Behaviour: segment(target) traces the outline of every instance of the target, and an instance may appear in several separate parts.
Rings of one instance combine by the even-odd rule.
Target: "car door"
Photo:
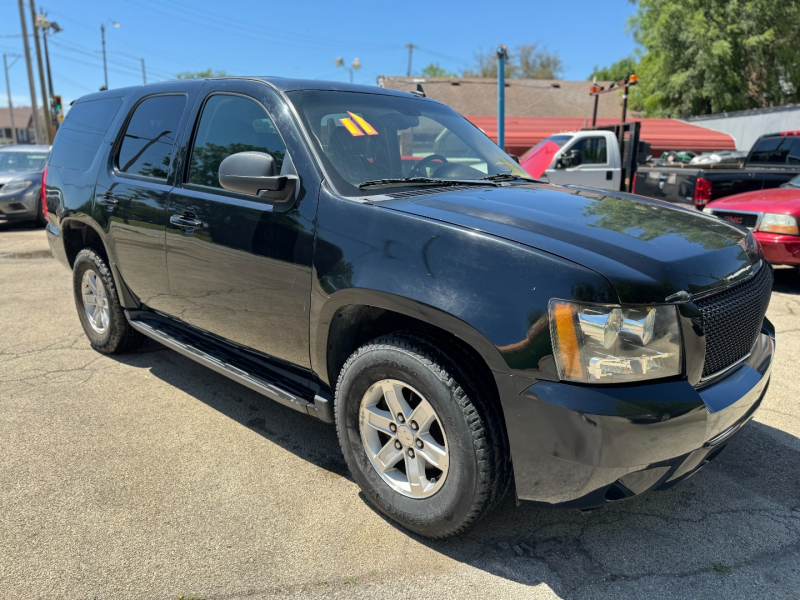
[[[162,309],[168,296],[165,249],[166,212],[169,195],[174,179],[174,163],[176,139],[188,119],[190,104],[202,84],[185,85],[181,91],[158,93],[144,96],[130,108],[111,149],[107,166],[100,171],[95,189],[93,213],[96,220],[106,231],[110,239],[115,262],[127,287],[149,308]]]
[[[314,179],[296,171],[291,155],[271,113],[278,110],[288,129],[292,127],[286,106],[276,92],[263,83],[229,80],[209,82],[187,128],[188,140],[181,176],[169,198],[167,237],[167,264],[170,292],[168,312],[188,324],[230,341],[304,368],[309,368],[309,313],[313,243],[313,226],[318,188],[308,198],[302,182]],[[228,156],[245,150],[270,153],[280,174],[299,174],[301,178],[298,200],[292,208],[284,212],[275,211],[269,200],[222,189],[218,178],[219,164]],[[298,136],[294,130],[292,138],[297,143]]]
[[[601,136],[590,136],[580,138],[564,148],[560,157],[572,156],[572,164],[560,167],[558,159],[554,167],[545,171],[550,182],[558,184],[574,184],[607,189],[619,189],[619,166],[612,164],[610,154],[605,137]]]

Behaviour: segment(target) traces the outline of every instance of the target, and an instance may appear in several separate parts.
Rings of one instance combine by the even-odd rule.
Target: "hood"
[[[3,185],[12,180],[31,180],[36,182],[40,182],[42,177],[42,172],[40,171],[29,172],[15,171],[2,171],[0,174],[0,185]]]
[[[625,194],[592,189],[533,184],[491,188],[478,188],[422,195],[407,199],[379,202],[379,206],[466,227],[518,242],[577,263],[602,275],[613,285],[622,303],[652,303],[668,301],[720,287],[747,273],[751,264],[760,260],[760,253],[755,249],[752,234],[714,217],[666,203]]]
[[[737,210],[755,212],[769,212],[787,214],[800,212],[800,188],[794,187],[783,187],[749,192],[727,197],[709,203],[707,207],[719,210]]]

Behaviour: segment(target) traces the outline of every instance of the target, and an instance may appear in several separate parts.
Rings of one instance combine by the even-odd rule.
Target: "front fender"
[[[330,321],[341,307],[353,304],[385,308],[428,323],[457,336],[478,351],[492,370],[529,377],[558,380],[552,355],[547,309],[550,298],[568,298],[596,302],[619,302],[609,282],[594,271],[537,249],[477,231],[391,209],[391,201],[371,204],[336,197],[323,186],[320,196],[311,309],[311,360],[314,371],[325,379]]]

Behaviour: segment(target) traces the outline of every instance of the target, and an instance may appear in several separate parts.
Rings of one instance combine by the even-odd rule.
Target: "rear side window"
[[[777,137],[759,139],[754,146],[749,161],[751,163],[762,163],[783,164],[786,159],[786,155],[779,150],[779,147],[785,138]]]
[[[186,102],[186,95],[166,95],[147,98],[137,106],[126,128],[117,157],[117,166],[120,172],[165,180],[168,174],[179,124]]]
[[[77,103],[72,107],[59,129],[55,139],[49,162],[51,166],[79,170],[87,170],[91,165],[109,128],[123,101],[121,97],[112,97],[96,100],[86,101]]]
[[[253,100],[244,97],[220,94],[211,96],[205,104],[198,126],[189,167],[188,182],[197,185],[220,188],[218,177],[219,165],[227,157],[233,154],[246,151],[256,151],[270,154],[274,159],[276,172],[280,174],[286,150],[285,146],[274,124],[262,106]]]

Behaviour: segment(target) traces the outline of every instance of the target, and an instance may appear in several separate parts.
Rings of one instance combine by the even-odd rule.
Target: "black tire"
[[[44,211],[42,203],[40,198],[38,203],[38,207],[35,222],[37,226],[44,227],[47,225],[47,220],[44,214]]]
[[[73,267],[73,286],[76,305],[82,326],[94,349],[104,354],[115,354],[127,352],[136,348],[144,341],[145,337],[129,325],[121,306],[113,277],[104,257],[96,250],[92,248],[84,248],[77,254]],[[85,311],[82,290],[82,280],[85,272],[90,269],[97,275],[105,289],[108,301],[109,315],[108,325],[102,333],[95,330],[90,323]]]
[[[345,459],[354,478],[366,496],[381,512],[407,529],[429,538],[443,538],[463,531],[502,499],[511,479],[507,438],[499,410],[489,406],[492,400],[485,382],[473,381],[459,365],[430,340],[420,336],[401,333],[383,336],[359,348],[346,362],[340,374],[336,390],[335,417],[338,436]],[[440,489],[427,498],[414,498],[400,493],[387,484],[372,465],[364,447],[359,427],[359,412],[362,399],[372,384],[385,379],[398,380],[418,390],[436,411],[449,445],[449,471]]]

